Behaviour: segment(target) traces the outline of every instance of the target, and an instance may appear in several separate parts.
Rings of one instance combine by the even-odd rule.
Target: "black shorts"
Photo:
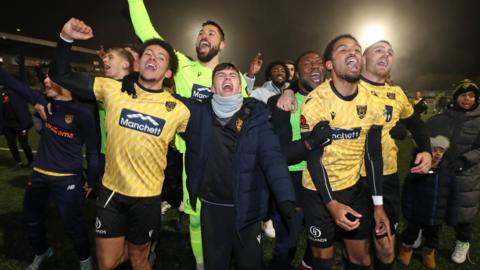
[[[101,238],[111,238],[124,236],[130,242],[137,245],[145,244],[156,238],[158,231],[161,214],[161,201],[160,196],[148,197],[131,197],[115,193],[102,185],[99,192],[96,203],[97,213],[95,227],[96,237]]]
[[[400,188],[400,181],[397,173],[393,173],[395,174],[384,175],[383,183],[382,187],[383,191],[383,206],[386,214],[389,219],[391,227],[391,233],[395,234],[397,226],[398,227],[400,212],[401,205]],[[368,182],[366,178],[362,177],[361,181],[368,187]],[[373,203],[370,199],[370,205],[373,212]]]
[[[362,215],[360,222],[360,226],[356,229],[352,231],[346,231],[336,225],[322,200],[318,192],[303,188],[302,193],[306,225],[307,229],[307,235],[310,242],[313,246],[321,248],[327,248],[332,246],[336,238],[344,239],[357,240],[369,239],[371,235],[371,209],[368,201],[370,197],[365,186],[358,182],[357,184],[349,188],[342,190],[333,192],[333,197],[338,201],[349,206]]]

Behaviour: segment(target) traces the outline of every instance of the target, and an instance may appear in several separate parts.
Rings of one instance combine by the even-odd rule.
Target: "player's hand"
[[[93,190],[93,187],[90,187],[88,183],[89,182],[85,182],[84,186],[83,187],[85,194],[85,198],[89,198],[88,197]]]
[[[306,139],[311,147],[313,149],[314,149],[320,146],[325,146],[331,143],[332,141],[332,131],[328,121],[319,121],[321,122],[317,123]]]
[[[40,116],[43,121],[47,121],[47,113],[50,115],[52,115],[51,108],[51,103],[48,103],[47,106],[47,112],[45,110],[45,106],[41,105],[43,104],[36,103],[34,107],[36,111]]]
[[[426,174],[429,170],[431,167],[432,157],[430,153],[426,152],[421,152],[416,155],[416,157],[414,163],[416,166],[410,169],[411,173],[422,174]]]
[[[248,77],[253,78],[254,78],[261,68],[263,64],[263,58],[261,53],[259,51],[254,58],[251,61],[249,65],[249,70],[247,74]]]
[[[296,110],[297,108],[297,101],[295,97],[294,91],[290,89],[285,89],[279,98],[277,102],[277,108],[278,108],[284,111],[288,111],[292,112]]]
[[[331,200],[327,205],[327,209],[329,210],[330,214],[334,220],[337,225],[346,231],[351,231],[358,228],[360,225],[360,219],[362,215],[354,210],[350,207],[335,200]]]
[[[420,116],[421,114],[425,113],[428,109],[428,107],[425,101],[425,98],[422,98],[417,104],[413,106],[414,109],[414,113]]]
[[[66,39],[73,40],[86,40],[90,39],[94,36],[92,28],[86,24],[82,21],[75,18],[71,18],[70,20],[66,22],[62,29],[61,34],[62,37]]]
[[[390,222],[384,210],[383,205],[375,205],[374,208],[375,231],[375,236],[378,238],[387,237],[390,241],[392,238],[390,228]]]
[[[27,135],[27,130],[21,130],[19,134],[20,136],[24,136]]]

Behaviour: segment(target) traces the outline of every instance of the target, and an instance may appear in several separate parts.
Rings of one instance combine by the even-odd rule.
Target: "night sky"
[[[277,0],[273,1],[251,0],[232,1],[228,0],[186,1],[144,0],[156,30],[176,48],[188,55],[195,57],[194,42],[202,22],[210,18],[222,25],[226,33],[226,48],[222,54],[222,60],[236,63],[242,70],[246,70],[250,60],[258,50],[264,54],[264,66],[274,59],[294,59],[305,50],[316,50],[321,52],[328,41],[338,34],[351,33],[364,43],[366,29],[376,29],[380,37],[389,40],[393,45],[396,55],[392,76],[395,82],[407,90],[450,90],[453,83],[468,76],[480,84],[480,71],[478,63],[480,59],[480,30],[479,1],[421,1],[405,0],[361,1]],[[138,43],[128,17],[126,0],[70,0],[66,1],[16,1],[2,2],[0,21],[0,31],[47,39],[55,41],[64,22],[73,16],[85,21],[94,28],[95,38],[87,42],[77,42],[79,46],[96,49],[102,44],[106,47],[128,43]]]

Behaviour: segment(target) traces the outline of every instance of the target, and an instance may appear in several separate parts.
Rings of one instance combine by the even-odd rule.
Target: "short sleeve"
[[[113,91],[120,91],[121,87],[121,82],[117,81],[113,79],[102,77],[95,77],[93,85],[93,91],[97,101],[105,101],[107,93],[111,93]]]
[[[182,118],[177,128],[176,133],[184,133],[186,131],[187,125],[190,117],[190,113],[189,111],[185,106],[184,112],[182,114]]]
[[[407,96],[405,94],[401,88],[398,88],[397,92],[398,100],[399,104],[401,105],[400,108],[400,118],[403,119],[409,118],[414,112],[413,106],[412,105],[409,101]]]

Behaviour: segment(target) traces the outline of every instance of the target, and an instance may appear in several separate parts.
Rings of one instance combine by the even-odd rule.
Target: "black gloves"
[[[317,123],[306,139],[305,138],[307,149],[310,150],[314,149],[320,146],[324,146],[330,144],[332,141],[332,131],[329,125],[329,121],[319,121],[321,122]]]
[[[425,102],[425,98],[422,98],[417,104],[413,106],[415,114],[420,115],[425,112],[427,111],[428,107],[426,103]]]
[[[123,77],[125,78],[122,79],[122,86],[121,91],[123,92],[127,92],[127,94],[132,96],[132,98],[136,98],[137,97],[136,92],[134,85],[135,83],[138,79],[139,73],[135,72],[133,72]]]
[[[453,161],[449,164],[449,168],[454,172],[461,172],[465,170],[467,165],[467,161],[464,157],[460,156]]]
[[[398,121],[394,127],[389,132],[392,139],[397,140],[401,140],[405,138],[407,134],[407,130],[406,125]]]

